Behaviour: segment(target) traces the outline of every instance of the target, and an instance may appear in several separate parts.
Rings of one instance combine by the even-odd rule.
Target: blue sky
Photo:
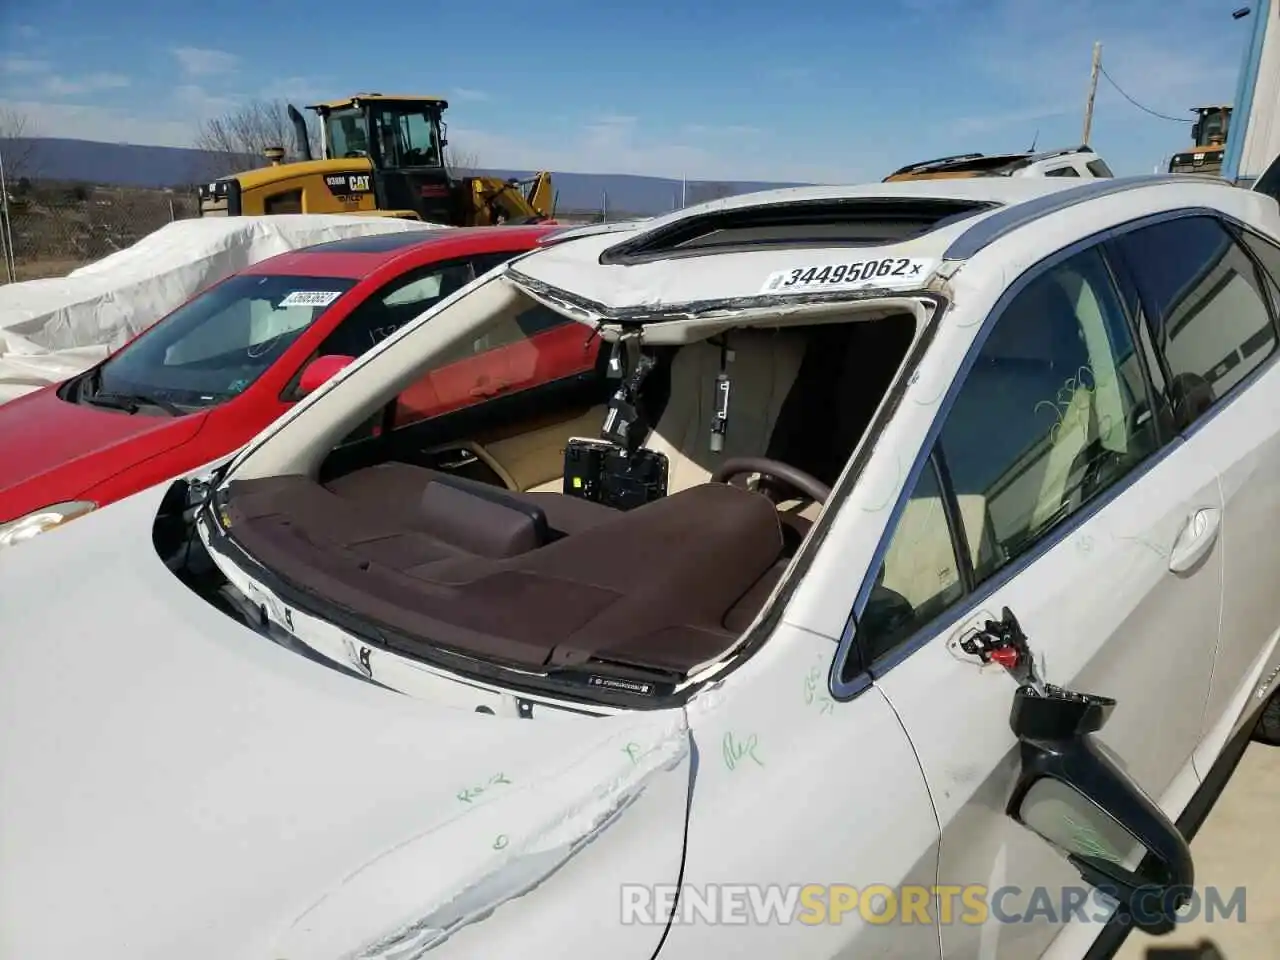
[[[877,180],[904,163],[952,153],[1017,150],[1079,143],[1093,41],[1101,40],[1105,69],[1133,97],[1156,111],[1184,118],[1196,103],[1231,102],[1251,22],[1230,19],[1237,0],[902,0],[789,3],[761,0],[703,0],[678,14],[681,5],[565,0],[459,2],[222,0],[216,5],[130,0],[4,0],[0,5],[0,112],[23,116],[39,135],[189,146],[197,120],[226,113],[249,99],[285,97],[298,105],[364,90],[440,94],[450,99],[450,140],[485,166],[705,178],[840,181]],[[1098,90],[1092,142],[1119,174],[1149,172],[1188,140],[1190,126],[1146,116],[1102,80]]]

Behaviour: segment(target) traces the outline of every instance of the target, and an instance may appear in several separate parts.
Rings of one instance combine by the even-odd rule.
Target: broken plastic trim
[[[540,281],[509,266],[504,277],[532,299],[567,317],[594,325],[615,324],[623,327],[698,319],[711,320],[730,317],[749,311],[791,313],[796,306],[891,299],[895,301],[918,300],[922,298],[936,299],[936,294],[925,288],[910,290],[891,288],[871,288],[823,293],[754,295],[693,301],[664,305],[614,308]],[[602,339],[615,340],[619,334],[606,328],[601,331]]]
[[[772,247],[880,246],[909,240],[1002,205],[996,202],[951,198],[888,197],[827,198],[719,208],[682,217],[605,249],[598,258],[601,265],[629,265],[683,257],[751,251]]]

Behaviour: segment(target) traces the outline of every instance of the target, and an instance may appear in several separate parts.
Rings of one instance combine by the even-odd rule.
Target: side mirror
[[[324,355],[314,359],[303,369],[299,382],[299,393],[303,396],[308,395],[316,390],[340,371],[353,362],[356,358],[343,355]]]
[[[1117,901],[1134,926],[1152,935],[1167,934],[1175,928],[1178,911],[1191,899],[1194,876],[1193,860],[1186,840],[1150,798],[1102,750],[1092,736],[1104,726],[1116,701],[1038,683],[1021,686],[1015,695],[1010,724],[1021,745],[1021,774],[1005,812],[1063,852],[1085,881]]]
[[[1192,143],[1198,143],[1200,138],[1200,123],[1194,123],[1191,132]]]

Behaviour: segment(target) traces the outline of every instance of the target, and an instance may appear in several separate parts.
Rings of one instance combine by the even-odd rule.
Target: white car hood
[[[683,710],[566,722],[508,719],[435,706],[369,685],[289,652],[223,615],[178,583],[150,546],[151,521],[163,490],[150,490],[0,554],[0,955],[25,958],[332,960],[339,957],[417,957],[458,927],[484,920],[493,907],[536,886],[596,835],[627,828],[628,807],[656,781],[690,777],[689,735]],[[666,788],[646,801],[649,828],[659,793],[659,824],[644,841],[663,852],[629,882],[674,883],[682,849],[686,794]],[[648,957],[662,931],[628,931],[628,941]]]

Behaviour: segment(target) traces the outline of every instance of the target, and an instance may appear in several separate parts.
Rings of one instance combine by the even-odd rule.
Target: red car
[[[335,241],[272,257],[207,288],[89,371],[0,406],[0,547],[51,525],[201,466],[236,450],[347,363],[466,283],[513,256],[536,247],[540,238],[560,228],[546,224],[387,234]],[[585,341],[582,327],[537,307],[516,317],[508,336],[470,344],[399,397],[393,415],[400,422],[458,412],[504,394],[516,402],[536,403],[540,388],[561,390],[578,382],[598,382],[599,340]]]

